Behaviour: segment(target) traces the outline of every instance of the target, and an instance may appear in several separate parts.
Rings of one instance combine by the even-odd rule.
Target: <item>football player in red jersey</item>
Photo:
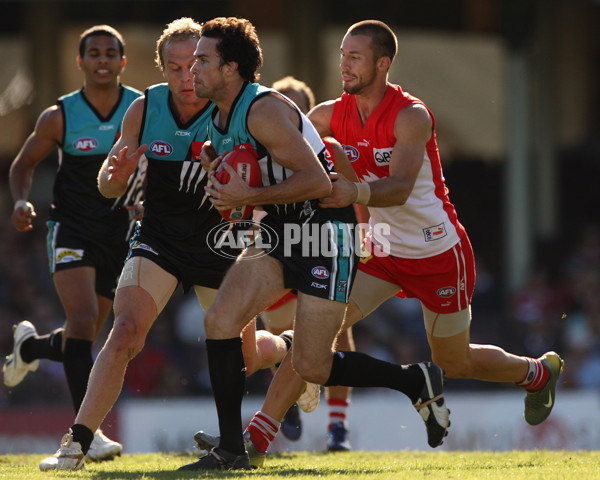
[[[387,243],[390,251],[388,256],[373,255],[362,260],[345,321],[347,327],[365,317],[384,301],[398,292],[421,301],[426,331],[433,358],[449,378],[466,378],[494,382],[510,382],[522,387],[526,392],[524,417],[529,424],[536,425],[544,421],[553,409],[557,380],[563,368],[563,360],[554,352],[548,352],[538,359],[511,354],[496,345],[470,344],[471,299],[475,281],[475,262],[469,239],[448,196],[436,141],[434,116],[422,101],[403,91],[400,86],[387,82],[388,72],[396,52],[397,40],[391,29],[381,21],[368,20],[351,25],[342,41],[340,52],[340,65],[344,94],[336,100],[322,103],[311,112],[310,117],[321,135],[332,135],[342,143],[356,149],[359,156],[352,164],[361,182],[353,185],[341,178],[334,183],[332,194],[321,202],[323,206],[339,207],[355,201],[369,207],[371,227],[366,237],[374,247]],[[378,224],[390,225],[389,233],[382,234],[374,227]]]

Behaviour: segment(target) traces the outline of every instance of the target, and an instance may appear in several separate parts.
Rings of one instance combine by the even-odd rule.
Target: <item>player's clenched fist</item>
[[[33,204],[27,201],[23,200],[19,200],[14,204],[14,209],[11,216],[11,222],[15,228],[19,231],[23,232],[31,230],[33,227],[32,223],[32,219],[37,216]]]

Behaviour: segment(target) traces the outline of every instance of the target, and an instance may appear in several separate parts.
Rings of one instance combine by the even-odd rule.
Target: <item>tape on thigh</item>
[[[195,293],[201,306],[205,312],[207,311],[214,301],[217,295],[218,291],[217,289],[195,285],[194,287]]]
[[[141,257],[131,257],[126,262],[124,266],[118,283],[117,290],[124,287],[131,286],[135,286],[140,287],[150,294],[154,300],[157,307],[157,314],[161,312],[172,295],[178,283],[177,279],[172,275],[147,258]]]
[[[428,334],[435,337],[450,337],[463,332],[470,327],[471,317],[471,308],[470,306],[458,312],[447,314],[436,313],[430,310],[422,304],[421,304],[423,312],[425,327]]]
[[[364,317],[372,312],[386,300],[394,296],[400,290],[400,286],[367,274],[359,270],[356,275],[350,297],[356,304]]]

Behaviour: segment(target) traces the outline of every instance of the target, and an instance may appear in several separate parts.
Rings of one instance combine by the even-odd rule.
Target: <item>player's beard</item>
[[[367,79],[356,77],[355,76],[356,82],[351,85],[343,82],[343,89],[345,93],[357,95],[361,93],[368,87],[373,83],[375,75],[371,75]]]

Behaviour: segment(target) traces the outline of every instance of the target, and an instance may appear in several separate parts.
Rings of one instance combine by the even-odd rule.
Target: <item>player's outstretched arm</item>
[[[136,169],[140,158],[145,152],[148,146],[144,145],[139,145],[139,136],[143,114],[144,106],[144,102],[143,97],[135,100],[128,109],[124,117],[121,136],[112,148],[104,162],[99,172],[98,179],[98,185],[100,193],[106,197],[111,198],[117,198],[125,192],[130,177]]]

